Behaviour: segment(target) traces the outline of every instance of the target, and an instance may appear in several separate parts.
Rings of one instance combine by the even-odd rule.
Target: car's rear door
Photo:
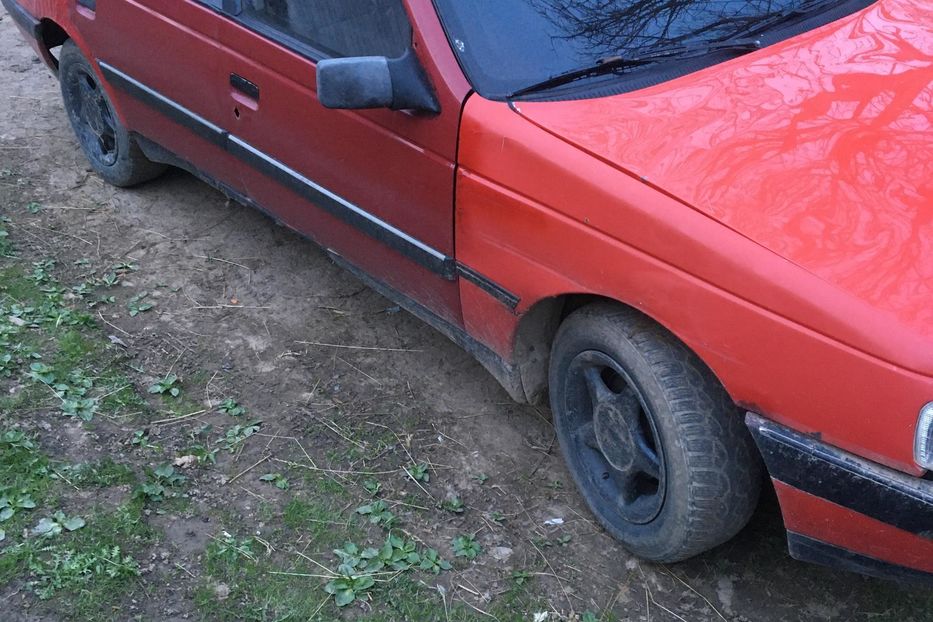
[[[292,226],[450,322],[461,324],[454,254],[453,191],[459,115],[467,89],[464,83],[449,85],[429,52],[430,45],[446,44],[429,0],[412,2],[414,26],[402,0],[245,0],[228,4],[217,30],[221,66],[212,80],[221,82],[231,149],[241,162],[240,175],[249,197]],[[316,60],[338,56],[399,56],[413,44],[441,100],[441,114],[431,115],[384,110],[344,111],[325,109],[316,98]]]
[[[220,180],[237,191],[243,190],[236,176],[228,174],[238,165],[236,159],[226,148],[223,126],[229,123],[232,116],[220,84],[223,55],[216,41],[222,0],[199,3],[188,1],[166,2],[162,0],[98,0],[93,10],[80,6],[74,18],[91,55],[101,69],[118,110],[128,127],[199,169],[211,178]]]

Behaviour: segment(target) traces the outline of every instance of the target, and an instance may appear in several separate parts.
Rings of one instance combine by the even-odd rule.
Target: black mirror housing
[[[441,111],[433,90],[414,52],[409,49],[404,55],[396,59],[384,57],[353,57],[321,60],[317,64],[317,96],[323,106],[334,109],[364,109],[387,108],[395,110],[410,110],[436,114]]]

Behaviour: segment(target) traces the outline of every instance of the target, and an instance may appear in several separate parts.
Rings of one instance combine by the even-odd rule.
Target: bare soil
[[[420,461],[433,466],[426,492],[399,474],[383,476],[384,495],[411,504],[394,507],[409,533],[451,558],[450,539],[474,531],[485,552],[474,563],[460,564],[437,580],[447,588],[447,599],[487,610],[509,588],[514,570],[534,573],[529,590],[554,612],[609,612],[624,620],[899,620],[933,620],[929,592],[795,562],[787,555],[783,527],[773,495],[766,496],[748,528],[731,542],[699,558],[669,567],[635,560],[594,523],[563,465],[546,409],[516,405],[487,373],[463,351],[332,264],[318,248],[256,212],[233,203],[187,174],[173,170],[160,180],[129,191],[110,188],[91,174],[68,126],[54,79],[23,42],[8,15],[0,17],[0,79],[3,107],[0,126],[0,211],[12,219],[12,233],[30,257],[53,257],[65,274],[81,258],[100,266],[132,261],[140,270],[125,276],[117,304],[101,308],[100,326],[125,344],[141,392],[171,370],[180,375],[191,410],[209,409],[189,424],[213,424],[219,432],[230,421],[208,408],[234,394],[264,430],[237,454],[219,453],[217,466],[191,472],[190,506],[149,518],[162,537],[143,576],[144,588],[126,610],[145,619],[212,619],[195,604],[194,591],[206,582],[202,567],[204,547],[223,528],[273,535],[282,522],[283,506],[296,494],[312,499],[330,479],[344,487],[342,511],[349,513],[368,497],[339,473],[309,472],[277,460],[349,471],[376,471]],[[39,432],[46,447],[61,459],[87,462],[109,454],[118,460],[140,461],[125,440],[146,422],[114,421],[41,425],[48,412],[38,409],[11,416]],[[68,619],[68,615],[7,592],[0,619]],[[148,426],[153,439],[170,454],[184,448],[186,425]],[[130,318],[124,301],[142,289],[150,292],[155,309]],[[257,480],[257,474],[273,470],[287,473],[293,485],[283,492]],[[467,510],[462,515],[433,509],[432,501],[461,496]],[[93,501],[114,505],[129,491],[117,489]],[[328,546],[306,550],[332,563]],[[35,215],[25,208],[32,201],[43,206]],[[444,619],[442,600],[437,595],[437,619]],[[229,482],[264,457],[267,462]],[[309,579],[309,590],[321,591],[320,581]],[[546,526],[553,517],[563,519],[563,525]]]

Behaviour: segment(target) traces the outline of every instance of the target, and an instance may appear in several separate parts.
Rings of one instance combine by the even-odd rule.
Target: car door
[[[432,11],[413,24],[403,0],[242,0],[220,12],[224,22],[218,24],[223,96],[228,112],[224,127],[229,131],[230,148],[240,159],[239,179],[250,199],[354,265],[455,325],[462,325],[454,257],[454,174],[460,110],[468,89],[465,84],[448,84],[430,53],[430,45],[446,44],[430,2],[413,2],[413,17],[426,10]],[[316,96],[316,61],[325,58],[352,56],[399,56],[413,46],[441,102],[439,115],[380,110],[352,111],[325,109]]]
[[[230,174],[238,164],[237,160],[226,148],[226,139],[223,129],[230,111],[225,98],[226,94],[220,87],[205,88],[221,79],[222,52],[217,43],[218,12],[224,0],[168,2],[160,0],[98,0],[94,10],[83,8],[75,13],[75,21],[90,52],[100,68],[118,112],[133,131],[186,162],[210,179],[220,181],[229,188],[241,193],[242,187],[236,175]]]

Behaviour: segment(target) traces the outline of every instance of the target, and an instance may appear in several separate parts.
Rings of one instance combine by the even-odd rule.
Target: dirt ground
[[[490,612],[513,584],[527,574],[526,594],[511,605],[514,619],[530,619],[535,612],[596,612],[598,619],[771,621],[814,620],[933,620],[933,601],[929,592],[794,562],[786,553],[783,528],[773,496],[766,497],[749,527],[731,542],[694,560],[668,567],[641,562],[622,549],[593,522],[562,463],[546,410],[513,404],[494,380],[463,351],[338,268],[317,248],[258,213],[234,203],[188,175],[174,170],[158,181],[130,191],[111,189],[90,173],[66,122],[55,80],[21,40],[8,15],[0,18],[0,171],[0,212],[8,218],[26,257],[55,257],[65,280],[77,260],[100,266],[130,261],[138,267],[117,287],[118,304],[99,307],[99,326],[126,346],[132,377],[142,391],[170,371],[179,375],[192,411],[208,410],[185,423],[223,425],[223,416],[210,409],[231,394],[262,423],[262,432],[235,454],[222,452],[213,467],[190,472],[189,505],[148,518],[161,535],[152,552],[155,568],[145,574],[126,611],[147,620],[215,619],[215,612],[198,604],[196,589],[210,582],[202,555],[210,538],[225,529],[261,535],[275,548],[285,505],[293,495],[313,501],[328,481],[336,481],[344,515],[368,499],[362,487],[349,485],[341,472],[385,473],[382,495],[406,501],[392,506],[410,534],[452,560],[451,537],[474,532],[485,553],[423,583],[423,596],[434,601],[432,619],[444,620],[446,604],[466,602],[470,608]],[[61,415],[36,407],[2,415],[38,433],[57,459],[86,461],[103,457],[156,464],[159,456],[140,457],[125,440],[148,423],[130,419],[61,424]],[[24,591],[0,588],[0,619],[31,620],[71,619],[68,613],[32,600]],[[179,449],[185,425],[146,427],[170,458]],[[411,462],[431,465],[431,480],[420,486],[391,470]],[[147,290],[154,309],[130,318],[125,302],[138,291]],[[286,474],[292,485],[283,492],[255,477],[272,469]],[[382,607],[379,596],[340,612],[348,618]],[[332,562],[331,546],[305,542],[307,554]],[[464,502],[464,512],[437,510],[431,504],[458,497]],[[308,589],[326,598],[319,579],[308,578]],[[326,465],[328,471],[306,472],[299,465]],[[231,482],[232,478],[264,458],[265,462]],[[102,492],[96,503],[117,503]]]

